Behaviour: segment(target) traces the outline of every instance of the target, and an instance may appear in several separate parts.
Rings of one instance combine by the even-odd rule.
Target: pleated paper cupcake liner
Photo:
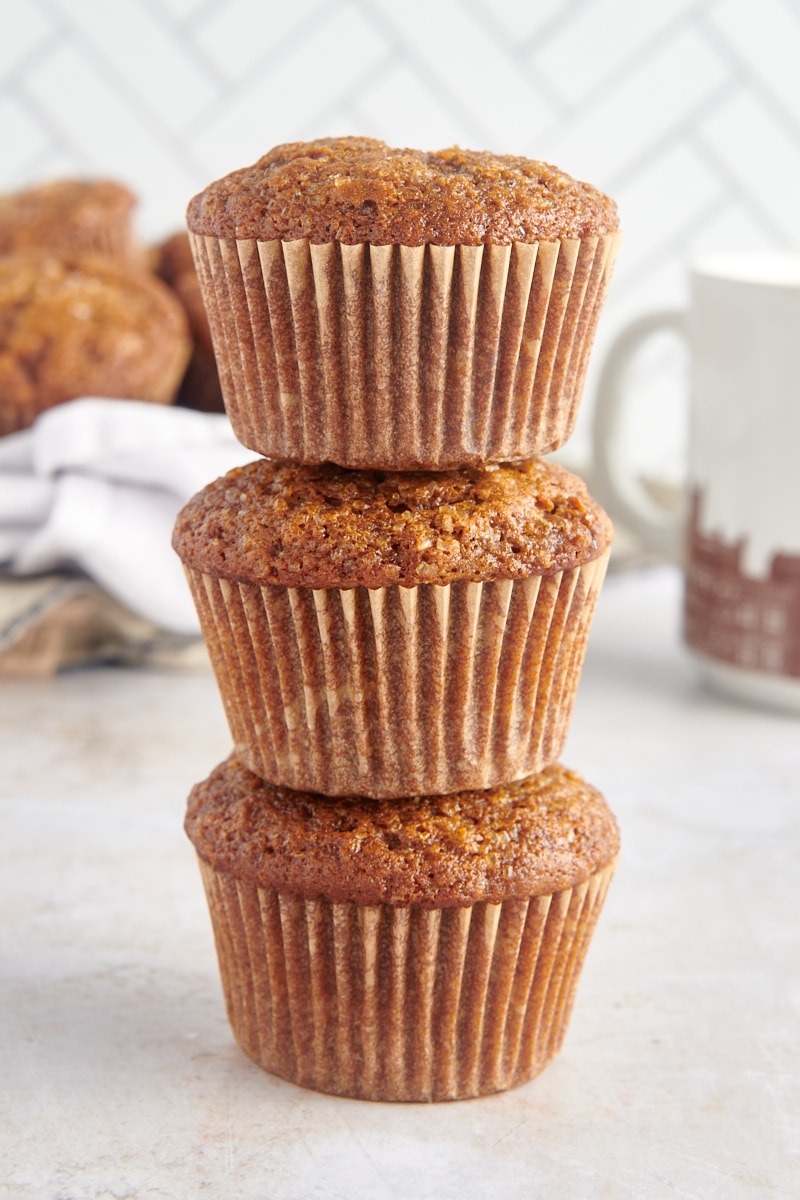
[[[596,326],[621,236],[616,233],[591,238],[493,246],[379,246],[223,239],[190,235],[215,349],[226,406],[235,434],[245,445],[267,457],[312,463],[330,461],[352,468],[431,469],[540,456],[559,447],[573,430]]]
[[[609,552],[565,573],[514,581],[341,590],[255,586],[187,571],[238,757],[257,775],[278,785],[330,795],[393,797],[486,788],[532,774],[559,757],[566,738],[590,626]]]
[[[362,1099],[394,1101],[439,1101],[481,1096],[513,1087],[537,1075],[559,1051],[565,1034],[582,965],[616,863],[612,863],[573,888],[534,898],[449,908],[362,906],[284,894],[219,872],[199,860],[213,925],[228,1018],[236,1039],[245,1053],[266,1070],[307,1088]]]

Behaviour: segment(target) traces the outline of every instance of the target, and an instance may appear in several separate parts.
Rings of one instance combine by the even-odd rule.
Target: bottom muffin
[[[615,866],[619,843],[616,821],[599,793],[574,773],[557,764],[532,777],[488,790],[394,800],[325,797],[271,786],[231,757],[190,794],[185,829],[198,854],[211,914],[229,1020],[240,1047],[264,1069],[303,1086],[348,1097],[392,1101],[433,1101],[481,1096],[517,1085],[539,1073],[561,1047],[586,949]]]

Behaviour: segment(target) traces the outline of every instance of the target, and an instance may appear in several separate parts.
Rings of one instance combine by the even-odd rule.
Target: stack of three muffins
[[[265,457],[207,486],[180,513],[173,542],[187,570],[234,740],[235,751],[190,797],[186,828],[201,860],[231,1026],[242,1048],[264,1068],[302,1085],[349,1096],[388,1100],[439,1100],[482,1095],[520,1083],[540,1071],[560,1047],[584,955],[619,849],[616,823],[598,792],[557,763],[567,732],[590,622],[610,547],[611,525],[577,478],[537,457],[561,444],[574,422],[589,350],[616,249],[616,212],[608,198],[541,163],[453,150],[429,156],[360,138],[281,146],[254,165],[213,184],[190,203],[188,221],[228,411],[238,438]]]

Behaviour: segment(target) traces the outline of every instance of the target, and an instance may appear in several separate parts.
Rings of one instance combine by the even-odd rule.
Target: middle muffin
[[[199,492],[178,515],[173,543],[186,568],[238,755],[254,773],[278,785],[332,795],[396,797],[490,787],[534,773],[559,757],[565,742],[588,632],[611,543],[611,523],[579,478],[546,461],[438,472],[395,473],[273,463],[264,459],[235,470]]]

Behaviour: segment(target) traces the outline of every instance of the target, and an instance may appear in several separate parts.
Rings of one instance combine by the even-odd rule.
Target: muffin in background
[[[187,572],[237,753],[251,770],[279,785],[332,795],[401,796],[483,788],[530,774],[559,757],[566,738],[590,625],[611,546],[611,523],[578,478],[547,461],[437,472],[392,473],[282,464],[261,459],[228,473],[197,493],[178,515],[172,542]]]
[[[197,276],[188,235],[185,230],[177,230],[150,248],[151,269],[168,284],[173,285],[176,279],[187,274]],[[200,323],[201,329],[205,330],[210,344],[210,333],[207,321]]]
[[[177,405],[207,412],[224,413],[224,405],[207,314],[203,301],[187,231],[178,231],[153,248],[152,269],[175,293],[185,308],[192,340],[192,352],[175,401]]]
[[[133,231],[132,214],[137,202],[135,194],[125,186],[112,180],[89,180],[61,179],[46,182],[23,190],[0,194],[0,256],[24,250],[46,250],[70,256],[100,255],[141,264],[142,253]]]
[[[564,767],[553,764],[537,776],[488,791],[390,801],[312,796],[270,786],[231,758],[190,793],[185,829],[197,852],[211,914],[228,1017],[238,1044],[260,1067],[302,1086],[345,1096],[384,1101],[440,1101],[485,1095],[517,1085],[539,1073],[562,1046],[583,961],[615,867],[619,844],[616,822],[599,792]]]
[[[616,255],[619,219],[612,199],[545,163],[454,148],[433,153],[393,148],[369,138],[338,138],[280,145],[255,163],[211,184],[189,202],[187,221],[209,318],[227,410],[237,437],[251,449],[272,458],[399,470],[432,469],[540,456],[562,445],[574,426],[594,331]]]
[[[182,305],[161,281],[140,269],[103,257],[75,257],[30,251],[0,257],[0,435],[30,426],[41,411],[80,396],[138,399],[166,404],[173,401],[190,353],[188,326]]]

